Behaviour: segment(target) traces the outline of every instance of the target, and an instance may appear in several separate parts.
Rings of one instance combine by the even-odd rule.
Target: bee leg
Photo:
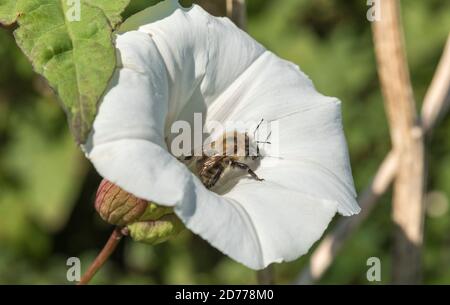
[[[220,177],[222,172],[222,170],[218,170],[214,175],[208,182],[206,185],[206,186],[209,190],[211,188],[216,184]]]
[[[260,181],[264,181],[264,179],[258,177],[257,175],[247,164],[235,161],[231,163],[231,166],[236,168],[236,167],[247,171],[255,180]]]

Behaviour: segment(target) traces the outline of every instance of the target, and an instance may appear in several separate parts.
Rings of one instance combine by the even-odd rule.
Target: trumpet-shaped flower
[[[276,56],[239,29],[229,19],[213,17],[198,6],[182,9],[175,0],[161,3],[134,16],[124,23],[116,39],[118,58],[117,68],[101,103],[88,141],[83,148],[99,173],[105,178],[138,197],[165,206],[170,206],[189,229],[232,258],[253,269],[261,269],[274,262],[291,261],[304,254],[322,235],[335,213],[349,216],[358,212],[345,137],[342,128],[340,102],[317,92],[310,80],[297,66]],[[263,147],[254,173],[265,181],[259,181],[244,173],[230,183],[219,180],[216,188],[207,188],[187,166],[171,153],[170,142],[174,137],[170,129],[175,121],[194,122],[194,113],[203,113],[203,124],[210,122],[226,123],[230,121],[277,122],[278,126],[270,142],[277,145],[276,157],[265,154]]]

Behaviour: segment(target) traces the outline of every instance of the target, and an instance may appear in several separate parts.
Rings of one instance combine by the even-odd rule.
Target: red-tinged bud
[[[125,226],[138,220],[145,212],[148,206],[148,201],[138,198],[122,189],[118,186],[105,179],[100,184],[97,193],[95,203],[95,207],[102,219],[111,224],[121,226]]]
[[[127,192],[118,186],[104,179],[99,186],[96,197],[95,204],[95,208],[102,218],[108,223],[122,227],[123,235],[129,235],[133,240],[150,244],[155,244],[163,242],[172,237],[176,236],[185,227],[174,213],[172,208],[158,205],[139,198]]]

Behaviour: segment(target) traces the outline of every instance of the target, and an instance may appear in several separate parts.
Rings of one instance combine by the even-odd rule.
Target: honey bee
[[[258,144],[262,143],[269,144],[268,140],[270,133],[265,142],[256,140],[253,144],[247,133],[242,133],[235,131],[225,133],[209,145],[209,147],[203,147],[201,156],[190,156],[184,157],[184,161],[191,170],[192,168],[204,185],[209,189],[215,186],[220,179],[224,176],[227,171],[235,169],[244,171],[257,181],[264,181],[249,166],[249,161],[253,161],[261,159],[260,150]],[[255,133],[261,124],[263,119],[255,129]]]

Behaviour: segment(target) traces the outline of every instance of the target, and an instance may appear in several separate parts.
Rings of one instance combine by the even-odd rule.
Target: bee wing
[[[209,147],[204,147],[203,149],[203,153],[204,155],[209,157],[210,156],[214,156],[218,155],[218,153],[216,149]]]
[[[203,168],[207,169],[215,166],[222,161],[225,157],[226,156],[214,156],[206,158],[203,164]]]

